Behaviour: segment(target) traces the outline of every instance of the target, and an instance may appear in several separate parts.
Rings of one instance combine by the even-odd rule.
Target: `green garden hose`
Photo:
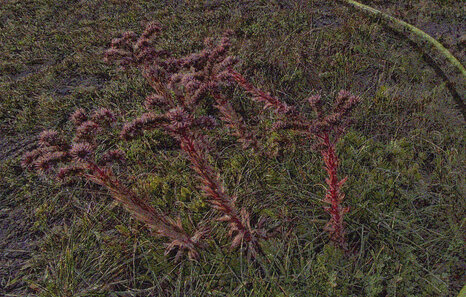
[[[391,28],[401,32],[402,33],[413,33],[423,41],[437,49],[442,56],[454,67],[459,71],[459,80],[463,87],[466,85],[466,70],[459,60],[452,55],[449,50],[445,48],[442,44],[425,32],[410,24],[391,16],[371,7],[352,0],[336,0],[342,3],[350,6],[372,17],[374,17],[383,21]],[[446,81],[447,86],[463,116],[466,120],[466,109],[463,97],[465,95],[459,93],[454,83],[453,83],[442,70],[442,77]],[[441,69],[437,64],[437,70]],[[398,28],[394,26],[398,24]]]

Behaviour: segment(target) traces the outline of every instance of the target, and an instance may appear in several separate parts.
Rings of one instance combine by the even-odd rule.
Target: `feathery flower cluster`
[[[315,95],[308,98],[308,102],[315,112],[318,117],[312,123],[309,129],[313,134],[320,135],[327,133],[334,134],[335,139],[339,137],[351,123],[350,115],[355,106],[360,102],[360,98],[351,94],[347,91],[341,89],[334,101],[332,108],[325,114],[323,110],[323,103],[320,95]]]
[[[110,125],[117,120],[113,112],[106,108],[101,108],[97,110],[96,110],[91,117],[91,120],[97,123],[99,123],[99,125],[104,126]]]
[[[83,108],[79,108],[71,115],[70,119],[74,124],[77,128],[79,126],[86,121],[87,121],[87,117]]]
[[[39,145],[42,147],[61,146],[64,144],[63,140],[62,140],[57,132],[53,130],[45,130],[39,134]]]
[[[154,94],[152,94],[146,98],[145,102],[145,106],[147,110],[152,110],[156,108],[156,107],[163,108],[164,106],[168,106],[169,103],[167,99],[164,97],[160,95]]]
[[[250,216],[248,211],[243,207],[240,211],[236,205],[236,197],[229,196],[223,186],[219,173],[216,173],[214,169],[207,160],[206,152],[207,150],[201,141],[198,140],[194,133],[183,133],[179,138],[182,150],[187,154],[194,170],[198,175],[202,184],[201,189],[209,199],[210,206],[221,213],[222,217],[217,220],[227,222],[229,227],[229,234],[232,239],[231,249],[237,248],[243,241],[249,257],[255,258],[261,250],[258,240],[267,238],[265,231],[260,228],[252,228],[250,222]]]
[[[93,121],[89,120],[90,121],[85,121],[78,125],[76,129],[75,137],[72,142],[87,142],[92,143],[95,137],[100,131],[99,131],[101,128],[99,124]]]
[[[72,163],[72,164],[59,168],[57,175],[57,178],[60,180],[64,180],[68,177],[73,176],[78,176],[85,173],[85,166],[84,168],[82,164],[76,164]]]
[[[220,119],[230,128],[245,148],[256,148],[258,144],[254,133],[246,125],[243,119],[232,107],[228,99],[223,95],[222,88],[230,85],[232,81],[232,75],[230,69],[238,62],[238,58],[227,55],[231,45],[232,31],[226,31],[216,45],[212,38],[207,38],[204,42],[205,48],[199,52],[179,58],[174,58],[167,52],[163,50],[155,50],[149,39],[149,35],[144,33],[138,38],[134,32],[124,33],[122,37],[113,41],[111,47],[106,53],[106,62],[116,61],[121,64],[135,66],[140,68],[149,83],[156,92],[146,98],[145,105],[148,110],[153,110],[156,106],[164,111],[180,106],[193,111],[200,102],[211,98],[215,99],[215,106],[219,111],[221,115]],[[153,52],[150,57],[146,55],[144,59],[137,59],[138,52]],[[147,27],[145,32],[155,32],[154,37],[159,36],[160,30],[148,30]],[[149,24],[148,28],[155,25]],[[141,39],[146,42],[137,41]]]
[[[329,232],[331,240],[345,250],[347,247],[345,235],[343,216],[349,212],[349,207],[343,207],[342,204],[345,194],[340,191],[347,179],[346,177],[340,180],[337,175],[337,170],[339,165],[339,161],[335,149],[335,143],[331,143],[327,132],[325,133],[322,142],[323,149],[320,151],[323,158],[327,174],[326,183],[328,187],[323,202],[327,204],[324,208],[325,211],[330,214],[330,219],[324,229]]]
[[[69,152],[72,157],[77,161],[84,161],[88,160],[93,156],[94,150],[93,146],[88,143],[85,142],[81,143],[77,143],[73,144]]]
[[[227,127],[231,129],[233,135],[237,137],[238,142],[242,144],[243,149],[251,148],[256,151],[259,146],[257,136],[257,131],[255,131],[246,125],[242,117],[236,112],[231,104],[219,93],[212,94],[217,102],[216,108],[220,111],[220,119],[224,122]]]
[[[50,152],[42,155],[37,158],[34,163],[36,169],[41,172],[48,172],[51,167],[55,165],[61,161],[64,161],[68,156],[69,155],[65,152],[61,151],[53,151],[55,152]]]
[[[142,35],[138,38],[134,32],[125,32],[121,38],[112,39],[111,48],[106,51],[105,58],[107,61],[118,60],[122,67],[143,63],[146,61],[151,61],[164,54],[164,51],[157,51],[151,47],[150,48],[151,39],[159,35],[161,28],[158,24],[150,23],[146,28]]]
[[[39,147],[33,150],[26,153],[25,154],[21,163],[23,168],[28,169],[34,169],[40,172],[47,172],[55,165],[70,158],[69,155],[66,151],[68,147],[66,144],[56,131],[52,130],[45,130],[40,134],[38,144],[39,142]]]
[[[138,196],[135,192],[125,186],[116,178],[111,170],[107,167],[100,167],[94,163],[88,163],[88,167],[91,173],[88,175],[89,179],[95,183],[107,188],[113,198],[124,206],[126,210],[130,212],[134,218],[143,223],[157,236],[170,238],[170,241],[167,245],[165,252],[166,255],[176,249],[175,261],[178,261],[185,253],[191,261],[198,259],[199,255],[197,250],[202,244],[201,240],[207,235],[206,230],[201,228],[194,232],[193,236],[189,236],[182,226],[180,219],[174,220],[161,211],[151,206],[146,198]]]
[[[197,249],[201,244],[201,240],[206,234],[205,229],[200,229],[190,236],[184,231],[180,221],[171,219],[167,215],[151,206],[144,197],[140,197],[130,189],[123,185],[113,173],[112,166],[115,162],[121,162],[125,160],[123,152],[119,150],[108,150],[101,156],[99,164],[95,163],[96,155],[95,151],[97,134],[104,132],[104,127],[110,128],[110,124],[116,120],[115,115],[110,110],[101,108],[93,113],[90,120],[83,109],[79,109],[73,113],[70,119],[76,126],[76,132],[71,145],[67,144],[60,136],[58,132],[49,130],[40,133],[39,148],[25,154],[22,163],[25,168],[37,171],[41,173],[50,173],[55,168],[56,177],[62,181],[74,176],[82,176],[95,183],[104,186],[110,193],[113,198],[119,202],[138,220],[144,223],[157,235],[171,239],[166,250],[166,254],[173,250],[178,250],[175,259],[178,260],[185,252],[190,259],[197,259],[199,255]]]
[[[160,115],[150,112],[142,114],[142,116],[124,125],[122,131],[121,129],[120,137],[125,140],[129,140],[133,139],[138,136],[142,135],[143,131],[146,130],[154,129],[160,126],[164,125],[168,123],[168,118],[164,115]]]
[[[109,150],[103,154],[103,155],[99,163],[103,165],[111,164],[116,162],[120,163],[124,163],[126,159],[124,154],[121,150],[115,149],[117,150]]]
[[[339,163],[338,157],[336,153],[336,144],[347,128],[351,123],[350,115],[355,106],[360,102],[360,98],[351,94],[347,91],[341,90],[334,101],[332,108],[326,114],[323,108],[323,103],[320,96],[316,95],[309,98],[308,101],[311,106],[317,115],[317,119],[311,125],[309,131],[318,137],[318,143],[325,166],[328,177],[326,181],[328,187],[324,201],[327,205],[324,209],[331,217],[324,230],[329,232],[331,240],[339,245],[343,249],[347,249],[343,218],[344,215],[349,212],[349,208],[341,206],[345,195],[340,191],[347,179],[346,177],[340,180],[337,175]]]

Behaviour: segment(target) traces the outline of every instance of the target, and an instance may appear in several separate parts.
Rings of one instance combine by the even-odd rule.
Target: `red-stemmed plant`
[[[150,205],[146,197],[141,197],[121,182],[113,172],[112,166],[119,162],[125,162],[124,154],[119,150],[108,150],[101,155],[99,159],[95,152],[97,135],[104,132],[106,127],[110,126],[115,119],[113,113],[107,109],[98,109],[89,119],[83,109],[79,109],[70,116],[76,127],[76,132],[71,144],[67,143],[56,131],[48,130],[41,133],[38,148],[25,154],[22,164],[24,168],[37,171],[44,174],[55,174],[59,180],[66,180],[76,176],[81,176],[88,180],[100,185],[107,189],[112,197],[131,213],[133,217],[147,226],[155,235],[168,238],[169,242],[166,249],[166,253],[177,249],[176,261],[186,252],[190,259],[195,259],[199,257],[198,249],[201,244],[202,237],[206,234],[205,229],[200,228],[191,236],[184,230],[180,219],[174,220],[159,210]]]
[[[345,250],[347,246],[345,237],[344,216],[350,209],[342,205],[344,194],[341,189],[347,178],[339,179],[337,174],[339,163],[338,157],[336,151],[336,145],[346,129],[351,123],[350,116],[351,112],[360,100],[359,97],[353,96],[348,92],[343,90],[339,92],[331,108],[325,113],[323,107],[323,102],[320,95],[311,96],[307,101],[311,105],[317,117],[311,120],[306,117],[295,108],[281,101],[272,95],[261,90],[251,84],[246,78],[230,67],[229,71],[232,79],[250,95],[254,101],[264,104],[264,108],[273,109],[271,110],[282,118],[274,125],[274,129],[291,129],[299,132],[303,134],[315,143],[314,147],[320,150],[327,176],[326,180],[327,188],[323,202],[327,205],[323,208],[330,215],[330,219],[324,229],[329,232],[330,238],[333,242]]]
[[[266,237],[259,223],[256,229],[251,226],[249,212],[244,208],[238,208],[235,197],[228,195],[220,175],[208,161],[209,149],[212,145],[204,131],[212,128],[218,124],[213,116],[201,116],[197,115],[202,104],[213,104],[219,112],[221,121],[232,130],[244,147],[255,147],[257,143],[254,134],[249,131],[242,118],[234,109],[223,94],[223,89],[230,84],[230,75],[228,69],[236,63],[237,59],[226,54],[231,45],[229,37],[232,33],[227,31],[216,45],[211,38],[204,41],[205,48],[199,52],[177,59],[162,50],[156,51],[149,41],[157,38],[160,31],[160,26],[150,24],[144,33],[138,38],[132,33],[125,33],[122,38],[113,40],[111,47],[106,53],[106,61],[116,61],[125,67],[130,65],[140,68],[155,92],[146,99],[145,105],[149,112],[126,124],[120,136],[127,141],[142,134],[144,130],[161,129],[179,141],[180,147],[188,158],[202,185],[201,189],[207,198],[210,206],[222,215],[217,220],[227,222],[229,227],[229,234],[232,239],[231,247],[236,248],[243,243],[250,257],[255,258],[260,250],[259,239]],[[166,112],[162,114],[154,112],[156,108]]]
[[[176,59],[168,51],[154,47],[154,41],[160,37],[161,27],[151,22],[140,36],[132,32],[126,32],[119,38],[112,40],[110,49],[105,52],[106,62],[115,62],[124,67],[138,67],[154,92],[145,99],[146,113],[124,125],[120,134],[122,140],[129,141],[143,134],[145,130],[159,129],[176,139],[198,177],[201,184],[200,188],[208,200],[209,204],[219,214],[217,221],[228,222],[231,248],[243,247],[251,258],[255,258],[261,251],[260,241],[269,238],[262,225],[266,220],[261,219],[256,226],[252,226],[249,211],[237,205],[237,199],[226,191],[220,174],[209,160],[214,144],[209,138],[207,131],[220,126],[214,115],[202,115],[203,106],[213,105],[219,113],[217,117],[237,138],[243,147],[258,151],[262,140],[256,128],[248,125],[241,115],[236,112],[227,95],[226,89],[232,87],[236,83],[267,109],[272,109],[278,118],[272,129],[292,129],[301,133],[313,141],[321,153],[328,176],[326,180],[327,186],[324,209],[331,217],[325,228],[329,233],[331,240],[344,249],[346,245],[343,216],[349,209],[342,206],[344,195],[341,190],[346,178],[340,180],[337,175],[339,162],[335,145],[350,123],[349,114],[360,99],[345,91],[339,93],[330,109],[325,113],[321,96],[312,96],[307,100],[317,115],[310,119],[295,108],[256,87],[232,67],[238,62],[236,58],[228,55],[231,32],[227,31],[217,44],[211,39],[205,39],[204,50]],[[65,179],[73,175],[79,175],[108,189],[112,197],[119,202],[138,220],[142,222],[158,235],[169,239],[167,252],[177,249],[177,260],[184,252],[192,259],[197,259],[206,233],[205,228],[198,228],[191,237],[183,228],[180,219],[174,220],[161,211],[151,206],[147,199],[138,195],[117,178],[112,168],[115,162],[124,160],[123,152],[116,150],[106,151],[97,162],[96,149],[98,145],[96,135],[101,133],[115,121],[113,113],[107,109],[99,109],[89,117],[83,109],[79,109],[70,117],[77,129],[70,145],[55,131],[45,131],[40,135],[39,148],[24,155],[23,166],[44,173],[55,172],[59,178]]]

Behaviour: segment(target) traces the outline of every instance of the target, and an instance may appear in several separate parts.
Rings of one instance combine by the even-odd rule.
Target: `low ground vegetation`
[[[325,296],[456,296],[464,283],[464,118],[457,112],[446,87],[419,52],[398,35],[344,7],[324,1],[158,1],[106,1],[57,2],[31,1],[8,1],[0,8],[2,29],[0,63],[0,147],[1,243],[0,293],[21,296]],[[226,116],[229,107],[219,108],[221,99],[208,95],[217,104],[202,104],[197,111],[203,126],[215,125],[209,115],[217,115],[217,127],[202,132],[214,140],[212,153],[205,157],[211,170],[220,174],[225,193],[211,193],[208,181],[200,188],[199,173],[208,168],[199,162],[188,138],[177,138],[180,126],[135,133],[129,125],[152,107],[156,113],[178,118],[173,111],[160,109],[151,95],[155,90],[139,67],[127,67],[126,71],[104,61],[104,52],[111,46],[110,41],[129,29],[142,35],[145,23],[155,20],[163,27],[156,45],[180,58],[202,50],[206,36],[219,40],[224,32],[232,29],[230,53],[242,61],[231,68],[256,87],[313,119],[318,101],[329,107],[342,88],[361,98],[352,115],[353,123],[340,135],[335,147],[340,178],[346,176],[343,205],[349,207],[344,217],[345,237],[329,237],[329,216],[323,201],[332,182],[325,182],[330,166],[322,161],[322,148],[300,136],[296,129],[269,129],[287,126],[271,108],[265,110],[235,74],[227,91],[229,104],[246,126],[259,130],[257,140],[246,137],[253,129],[242,129]],[[157,237],[146,228],[148,222],[134,215],[139,210],[126,206],[126,210],[109,197],[104,178],[58,181],[48,175],[22,170],[23,153],[42,147],[65,146],[52,131],[37,137],[42,130],[57,130],[69,142],[81,143],[72,137],[88,138],[76,112],[73,121],[68,120],[76,109],[107,128],[107,132],[85,142],[100,145],[69,147],[69,154],[54,157],[86,159],[90,150],[105,167],[112,159],[125,160],[111,167],[116,176],[124,175],[124,186],[112,190],[147,198],[152,209],[163,212],[164,224],[177,232],[187,232],[196,248],[167,240],[172,232]],[[464,63],[463,13],[450,1],[409,1],[400,5],[375,2],[371,4],[422,28],[442,42]],[[234,197],[241,226],[229,216],[223,218],[224,223],[210,224],[225,210],[225,197]],[[260,238],[246,249],[245,245],[253,231]],[[256,232],[263,216],[267,232]],[[132,141],[121,140],[124,123],[126,134]],[[252,229],[242,229],[251,219]],[[204,176],[212,182],[218,175]]]

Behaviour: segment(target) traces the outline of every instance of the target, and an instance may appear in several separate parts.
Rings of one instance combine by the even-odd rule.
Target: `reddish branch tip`
[[[156,94],[151,94],[153,95],[148,96],[145,101],[145,105],[146,109],[151,110],[155,109],[157,107],[161,107],[168,106],[168,100],[164,97],[160,95]]]
[[[73,113],[70,118],[71,120],[75,125],[76,126],[80,126],[83,122],[87,121],[87,116],[84,109],[80,108],[73,112]]]
[[[39,145],[43,147],[54,146],[58,146],[62,144],[62,140],[61,140],[57,131],[51,130],[45,130],[39,134]]]
[[[94,151],[94,149],[92,145],[88,143],[75,143],[72,147],[70,151],[71,156],[74,158],[78,161],[85,161],[90,160],[93,155]]]
[[[98,123],[105,126],[105,125],[109,125],[117,120],[113,112],[110,110],[106,108],[100,108],[94,112],[91,118],[94,122]]]
[[[120,150],[109,150],[102,156],[101,160],[101,164],[107,164],[115,162],[125,163],[125,157],[124,153]]]
[[[95,140],[94,139],[100,127],[96,122],[92,121],[86,121],[77,127],[75,137],[75,142],[83,142]]]
[[[81,174],[86,170],[82,166],[74,164],[67,166],[59,169],[58,174],[57,172],[57,177],[59,180],[63,180],[67,178],[72,176],[76,176]]]

